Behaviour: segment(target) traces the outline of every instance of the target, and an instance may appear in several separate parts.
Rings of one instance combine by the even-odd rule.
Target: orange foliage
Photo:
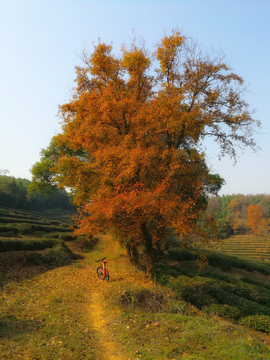
[[[245,202],[246,200],[244,196],[232,199],[228,206],[228,209],[232,211],[227,215],[227,220],[235,232],[235,233],[239,233],[244,231],[247,230],[247,207]]]
[[[252,232],[257,235],[263,235],[265,232],[266,227],[267,229],[267,221],[264,217],[259,205],[251,205],[247,208],[248,214],[248,222],[247,224],[252,228]]]
[[[203,228],[196,225],[205,204],[207,195],[216,191],[218,187],[217,181],[210,175],[200,143],[207,136],[214,136],[221,146],[221,152],[234,156],[234,142],[253,147],[256,145],[250,135],[251,127],[255,121],[250,117],[247,106],[240,97],[240,89],[244,80],[229,71],[222,59],[212,59],[197,52],[178,31],[173,31],[171,36],[165,36],[157,46],[155,53],[151,55],[142,47],[137,47],[135,39],[128,50],[124,45],[119,59],[112,54],[112,46],[99,42],[91,55],[84,54],[84,66],[76,68],[77,76],[76,81],[77,85],[72,100],[60,107],[60,114],[63,120],[62,133],[55,138],[59,146],[65,145],[74,152],[83,151],[83,156],[63,154],[56,159],[53,171],[58,174],[56,181],[62,186],[71,187],[75,196],[75,203],[80,207],[79,226],[78,233],[96,233],[102,230],[113,230],[125,245],[130,244],[136,247],[144,244],[148,253],[153,252],[154,248],[158,249],[173,231],[185,238],[192,237],[194,233],[205,236]],[[160,66],[153,76],[150,72],[153,60],[158,61]],[[223,130],[227,125],[227,133]]]

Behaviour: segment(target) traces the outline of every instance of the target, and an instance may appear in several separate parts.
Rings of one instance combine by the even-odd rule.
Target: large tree
[[[171,35],[163,37],[152,54],[133,40],[129,48],[123,45],[119,58],[112,53],[112,46],[99,42],[91,54],[83,54],[84,65],[76,68],[77,79],[72,99],[60,107],[60,115],[63,121],[62,132],[54,138],[58,148],[65,146],[70,151],[62,151],[54,160],[53,172],[57,183],[72,189],[75,202],[80,209],[78,233],[95,233],[106,230],[114,232],[131,253],[136,254],[140,246],[144,246],[152,261],[172,233],[177,233],[183,239],[208,236],[208,228],[199,221],[208,196],[217,192],[223,181],[217,174],[211,176],[201,144],[207,136],[214,138],[220,146],[221,155],[227,154],[235,159],[235,146],[256,148],[252,136],[254,128],[260,124],[252,118],[248,106],[242,98],[245,87],[243,79],[232,72],[220,56],[212,58],[198,49],[193,42],[174,30]]]

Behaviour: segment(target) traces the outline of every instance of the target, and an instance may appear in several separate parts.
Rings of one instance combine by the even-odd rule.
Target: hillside
[[[133,359],[270,359],[269,324],[269,316],[270,268],[262,264],[257,264],[257,271],[248,271],[243,268],[245,262],[239,262],[238,267],[225,266],[229,258],[209,256],[209,265],[199,271],[196,255],[184,250],[172,250],[165,256],[162,264],[153,271],[155,283],[145,274],[131,265],[124,250],[107,235],[102,235],[92,252],[82,252],[75,241],[66,242],[69,248],[83,258],[49,269],[46,264],[22,263],[15,271],[21,271],[19,278],[14,272],[10,272],[1,291],[0,339],[1,359]],[[110,283],[104,282],[97,277],[96,272],[97,264],[94,260],[106,255],[110,272]],[[255,310],[265,322],[264,332],[251,330],[253,323],[240,321]],[[15,254],[9,253],[10,259]],[[222,305],[221,297],[225,300]]]
[[[234,235],[227,238],[223,240],[218,248],[222,252],[231,255],[250,258],[256,260],[265,261],[270,262],[270,239],[260,236],[255,236],[251,234],[247,234],[245,235]]]

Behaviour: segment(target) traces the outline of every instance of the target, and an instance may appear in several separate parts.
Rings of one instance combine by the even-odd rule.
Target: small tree
[[[237,197],[232,199],[227,207],[228,210],[230,211],[227,216],[227,220],[230,225],[234,231],[236,233],[240,233],[245,231],[248,230],[247,221],[248,221],[247,216],[247,210],[246,199],[243,195],[238,195]]]
[[[211,175],[205,161],[205,155],[201,148],[201,141],[208,136],[213,137],[220,145],[221,155],[228,154],[235,159],[235,145],[256,147],[252,137],[253,127],[259,124],[251,116],[242,94],[245,89],[243,79],[232,72],[220,56],[212,59],[198,50],[196,46],[176,30],[171,35],[163,37],[152,55],[142,46],[138,46],[134,40],[129,48],[123,46],[120,57],[113,55],[112,46],[99,42],[92,54],[83,54],[84,66],[76,67],[77,87],[70,102],[60,106],[60,115],[63,121],[62,132],[54,138],[59,149],[64,145],[72,152],[63,151],[55,158],[52,172],[57,175],[54,180],[59,184],[71,188],[74,194],[74,200],[80,210],[78,233],[96,233],[102,230],[112,230],[135,257],[143,244],[152,263],[172,233],[176,233],[184,239],[209,237],[209,228],[206,220],[198,226],[201,215],[206,206],[208,195],[217,193],[223,182],[218,175]],[[157,68],[151,71],[154,64],[158,64]],[[82,150],[83,156],[75,153]]]
[[[259,205],[251,205],[247,208],[248,214],[248,220],[247,225],[251,227],[253,233],[257,235],[265,235],[265,234],[267,227],[267,221],[263,216],[263,214]]]

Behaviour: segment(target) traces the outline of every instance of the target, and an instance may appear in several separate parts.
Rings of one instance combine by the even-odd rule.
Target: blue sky
[[[252,109],[256,110],[254,117],[261,121],[262,128],[255,138],[262,150],[256,155],[248,148],[243,155],[239,150],[239,160],[235,166],[229,158],[225,157],[218,161],[218,149],[210,142],[207,153],[209,164],[213,172],[217,172],[227,181],[220,194],[247,194],[270,193],[270,117],[268,109],[270,102],[270,0],[169,0],[165,1],[153,0],[52,0],[0,0],[0,169],[8,169],[11,176],[31,179],[30,167],[40,159],[40,150],[48,145],[52,137],[62,129],[57,116],[58,106],[70,98],[70,90],[74,85],[74,66],[81,63],[79,56],[84,48],[91,50],[93,41],[97,42],[99,36],[103,42],[113,42],[114,51],[117,55],[122,43],[130,43],[133,28],[137,37],[141,37],[145,40],[147,48],[152,49],[154,44],[163,36],[164,32],[168,33],[173,29],[178,28],[187,36],[193,37],[206,49],[222,50],[226,55],[226,60],[237,74],[244,77],[249,86],[250,93],[245,97]]]

